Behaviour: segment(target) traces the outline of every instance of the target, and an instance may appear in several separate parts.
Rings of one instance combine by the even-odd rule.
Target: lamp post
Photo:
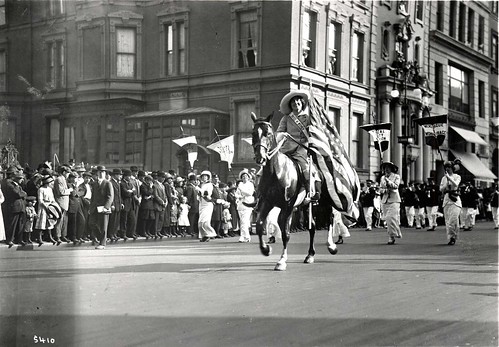
[[[410,62],[405,59],[403,54],[399,53],[398,57],[392,65],[392,67],[394,74],[394,87],[390,94],[392,98],[399,99],[402,106],[403,111],[401,116],[403,120],[400,134],[396,134],[399,144],[403,145],[402,162],[402,179],[406,185],[408,182],[408,167],[414,156],[413,145],[415,142],[415,134],[411,136],[411,116],[409,110],[411,102],[407,97],[408,83],[414,83],[413,96],[421,102],[423,93],[419,86],[420,79],[419,70],[419,66],[417,62]],[[411,160],[408,160],[408,146],[411,146]]]

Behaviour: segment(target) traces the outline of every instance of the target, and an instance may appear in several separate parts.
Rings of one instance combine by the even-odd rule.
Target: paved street
[[[292,233],[287,272],[272,271],[281,251],[280,239],[273,247],[273,254],[267,258],[260,254],[255,236],[252,243],[241,244],[234,238],[201,243],[193,239],[171,239],[160,241],[135,241],[110,245],[105,251],[98,251],[89,246],[53,245],[21,249],[0,247],[0,346],[25,346],[37,344],[65,346],[314,346],[498,346],[498,233],[490,222],[478,223],[473,231],[462,232],[456,246],[448,246],[442,225],[435,232],[403,229],[403,237],[393,246],[386,245],[386,231],[381,229],[368,232],[361,229],[350,229],[352,236],[339,246],[339,253],[333,257],[327,252],[325,231],[320,231],[316,243],[316,264],[302,264],[308,245],[308,233]]]

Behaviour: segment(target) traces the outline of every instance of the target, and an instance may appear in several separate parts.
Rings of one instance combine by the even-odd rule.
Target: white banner
[[[195,136],[189,136],[178,139],[171,140],[175,143],[181,147],[185,146],[186,144],[190,144],[194,143],[195,144],[197,143],[196,138]]]
[[[232,135],[208,146],[206,147],[220,154],[221,160],[222,161],[226,161],[228,164],[229,171],[230,170],[234,155],[234,136]]]

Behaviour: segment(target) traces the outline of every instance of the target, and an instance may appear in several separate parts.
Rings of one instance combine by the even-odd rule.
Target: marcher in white
[[[247,206],[244,204],[252,204],[254,201],[254,197],[255,189],[254,185],[250,180],[250,175],[249,170],[245,169],[240,172],[239,177],[242,181],[238,185],[235,193],[238,203],[237,207],[240,221],[240,235],[239,242],[251,242],[251,237],[250,233],[251,223],[252,207]]]
[[[211,225],[211,220],[213,212],[214,206],[212,201],[213,185],[211,182],[211,171],[203,171],[201,174],[201,183],[198,191],[199,195],[199,214],[198,225],[199,231],[201,238],[200,242],[208,242],[212,238],[216,237],[217,235],[215,231]]]
[[[447,237],[449,241],[447,245],[454,245],[458,237],[459,227],[459,217],[462,205],[458,190],[459,185],[461,181],[461,177],[457,174],[454,173],[453,163],[449,161],[444,163],[445,175],[442,179],[440,185],[440,190],[444,195],[443,204],[443,208],[446,227]]]
[[[383,162],[381,168],[384,174],[381,179],[380,186],[380,191],[382,194],[382,209],[387,225],[387,230],[389,238],[387,244],[391,245],[395,244],[395,238],[401,238],[402,234],[400,228],[400,206],[401,198],[398,190],[400,182],[400,176],[396,172],[398,171],[398,167],[391,162]]]

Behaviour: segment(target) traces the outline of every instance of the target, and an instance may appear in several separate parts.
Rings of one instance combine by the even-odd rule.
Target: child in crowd
[[[181,202],[179,206],[178,226],[182,235],[185,235],[187,232],[187,230],[190,225],[189,221],[188,214],[190,207],[187,202],[187,197],[185,196],[181,196]]]
[[[224,237],[228,237],[232,235],[229,234],[232,233],[232,227],[233,229],[232,222],[231,223],[232,218],[230,210],[230,202],[229,204],[228,202],[224,204],[224,206],[222,214],[222,228],[224,236]]]
[[[35,218],[37,214],[35,207],[37,197],[33,196],[28,196],[26,199],[26,220],[23,229],[23,241],[27,243],[28,244],[32,244],[31,235],[33,231],[33,229]]]

